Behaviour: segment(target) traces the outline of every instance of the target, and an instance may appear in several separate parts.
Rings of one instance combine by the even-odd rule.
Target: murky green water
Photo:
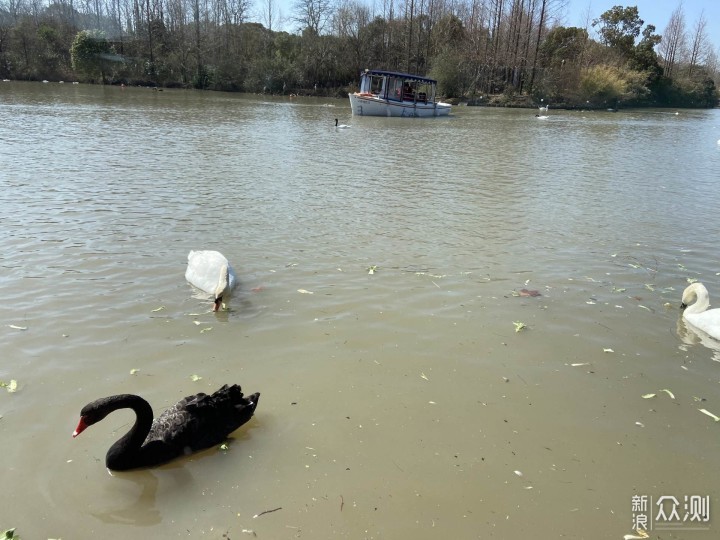
[[[551,112],[548,120],[537,120],[533,111],[459,108],[446,119],[352,118],[347,101],[287,100],[225,94],[47,84],[0,83],[0,381],[18,380],[17,393],[0,392],[3,486],[0,496],[0,528],[16,527],[22,538],[252,538],[364,538],[409,539],[464,538],[619,538],[632,532],[632,496],[710,496],[711,516],[705,531],[655,531],[664,538],[713,539],[718,533],[720,425],[698,409],[720,414],[720,343],[702,342],[679,319],[680,295],[689,278],[704,281],[713,298],[719,298],[720,112],[708,111]],[[73,441],[70,436],[84,403],[117,393],[140,393],[159,411],[184,396],[234,382],[263,394],[255,418],[235,434],[227,452],[213,449],[156,469],[109,476],[103,454],[133,421],[131,412],[117,412]],[[227,312],[212,315],[183,279],[189,249],[219,249],[233,262],[242,282]],[[538,290],[541,297],[514,296],[521,289]],[[335,117],[353,128],[335,131]]]

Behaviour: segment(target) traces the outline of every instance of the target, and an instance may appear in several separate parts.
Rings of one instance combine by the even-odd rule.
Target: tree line
[[[600,107],[635,105],[711,107],[717,105],[720,76],[717,55],[708,40],[703,16],[690,28],[686,23],[681,3],[673,14],[663,35],[640,18],[637,7],[615,6],[581,28],[558,25],[563,0],[381,0],[371,8],[363,0],[295,0],[291,19],[296,31],[279,30],[276,0],[259,0],[256,6],[249,0],[57,0],[0,0],[0,78],[31,80],[80,80],[88,82],[254,92],[338,95],[354,90],[361,69],[372,68],[411,72],[436,78],[443,96],[480,102],[490,96],[502,102],[543,101],[567,106]]]

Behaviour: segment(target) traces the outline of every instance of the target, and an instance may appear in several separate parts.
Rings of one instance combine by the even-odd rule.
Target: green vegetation
[[[636,7],[613,6],[584,28],[558,26],[554,17],[561,13],[561,0],[398,0],[372,4],[364,0],[294,0],[292,18],[295,32],[275,31],[278,14],[273,0],[217,0],[211,3],[194,0],[103,0],[75,3],[65,0],[31,2],[0,0],[0,78],[31,80],[81,80],[87,82],[289,94],[342,95],[355,89],[360,69],[377,68],[426,74],[437,79],[444,97],[487,103],[486,95],[503,95],[506,103],[543,103],[574,107],[661,106],[711,107],[717,105],[720,76],[716,54],[708,40],[702,15],[691,31],[686,28],[681,3],[674,13],[663,37],[651,23],[646,25]],[[265,24],[249,21],[251,12]]]

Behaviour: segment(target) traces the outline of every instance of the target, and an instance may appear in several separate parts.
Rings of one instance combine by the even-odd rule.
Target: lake
[[[349,101],[61,84],[2,82],[0,86],[0,281],[3,307],[0,334],[0,382],[18,381],[15,393],[0,388],[3,482],[0,498],[0,529],[15,527],[22,538],[219,538],[312,539],[623,538],[642,517],[662,538],[715,539],[720,531],[720,423],[701,410],[720,416],[720,344],[684,325],[679,307],[682,291],[694,279],[706,284],[712,299],[720,298],[720,110],[549,111],[547,119],[536,119],[534,110],[456,107],[449,118],[418,119],[351,117]],[[117,411],[73,440],[80,409],[95,398],[122,393],[141,394],[158,413],[186,395],[212,391],[228,382],[262,394],[255,416],[229,439],[226,449],[213,448],[149,470],[109,474],[103,462],[107,450],[135,421],[130,410]],[[211,313],[211,302],[183,279],[190,249],[223,251],[236,269],[241,283],[223,311]],[[708,500],[709,520],[695,510]],[[335,117],[351,128],[335,130]]]

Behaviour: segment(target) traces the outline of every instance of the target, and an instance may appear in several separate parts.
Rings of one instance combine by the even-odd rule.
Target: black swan
[[[74,438],[88,427],[102,420],[113,411],[130,407],[136,414],[137,419],[130,431],[112,445],[106,455],[106,468],[118,471],[161,464],[179,456],[207,448],[222,443],[228,435],[250,420],[256,408],[260,396],[259,392],[244,398],[240,385],[224,385],[211,395],[200,393],[183,399],[153,420],[153,412],[149,403],[139,396],[129,394],[117,395],[99,399],[83,407],[80,420],[73,434]]]

